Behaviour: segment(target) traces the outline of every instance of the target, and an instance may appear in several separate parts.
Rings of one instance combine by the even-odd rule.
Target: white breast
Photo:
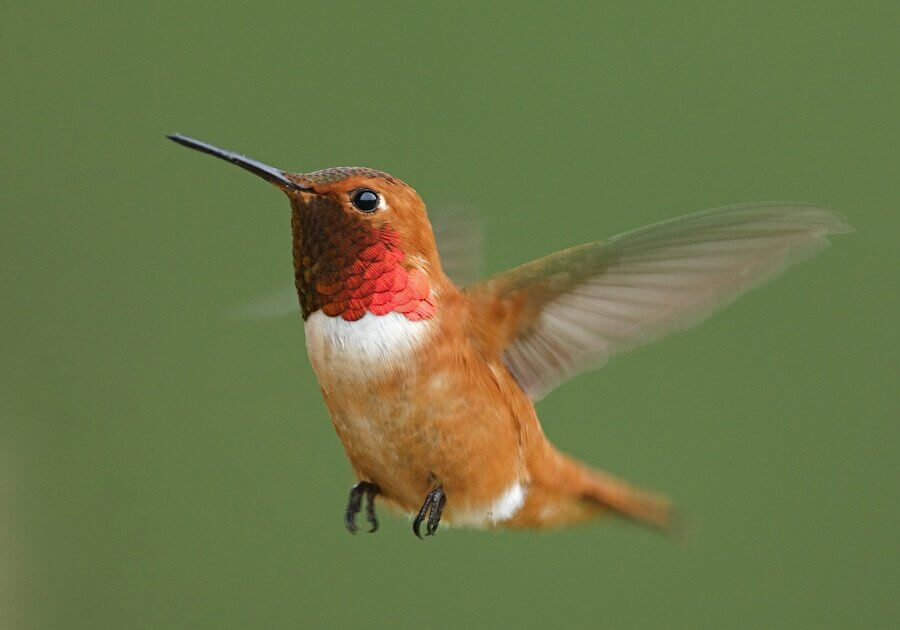
[[[360,372],[371,374],[378,370],[410,359],[413,353],[426,338],[432,327],[431,321],[411,321],[400,313],[392,312],[380,317],[369,312],[357,321],[347,321],[339,317],[331,317],[318,310],[311,314],[305,322],[306,343],[311,362],[321,381],[324,370],[334,369],[351,372],[358,377]]]

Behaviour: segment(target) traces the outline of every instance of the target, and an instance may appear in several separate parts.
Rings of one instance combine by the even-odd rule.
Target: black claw
[[[371,526],[367,533],[374,533],[378,528],[378,522],[375,513],[375,496],[379,491],[379,487],[373,483],[366,492],[366,517]]]
[[[378,527],[378,523],[375,514],[375,508],[374,503],[375,497],[380,491],[379,485],[370,482],[362,481],[353,486],[350,492],[347,506],[344,517],[344,522],[346,527],[351,534],[355,534],[358,530],[356,523],[356,515],[360,512],[363,497],[365,494],[366,502],[366,515],[367,521],[371,524],[370,533],[376,531]]]
[[[415,535],[421,539],[422,539],[419,529],[422,519],[423,521],[425,511],[428,504],[426,499],[426,503],[422,507],[414,519],[412,528]]]
[[[355,522],[356,514],[359,512],[363,493],[361,488],[361,484],[357,484],[352,487],[349,495],[348,502],[345,512],[344,519],[345,526],[351,534],[355,534],[358,529]]]
[[[413,522],[413,530],[416,536],[421,539],[420,526],[427,514],[426,536],[434,535],[438,528],[442,512],[446,503],[446,497],[442,486],[438,486],[428,494],[421,508],[417,514]]]
[[[434,535],[438,527],[444,507],[446,503],[446,497],[441,487],[439,496],[435,506],[433,507],[427,523],[427,535]]]

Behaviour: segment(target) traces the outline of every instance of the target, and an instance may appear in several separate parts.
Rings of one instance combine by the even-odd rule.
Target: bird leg
[[[378,523],[375,514],[375,496],[380,493],[380,489],[378,485],[367,481],[361,481],[353,486],[349,494],[348,502],[344,518],[345,527],[353,534],[357,533],[356,516],[360,511],[363,497],[364,495],[366,499],[366,518],[371,526],[369,533],[376,531],[378,527]]]
[[[421,522],[427,517],[426,536],[434,535],[438,527],[441,517],[442,512],[446,502],[446,496],[442,486],[439,485],[428,494],[421,508],[413,521],[413,532],[420,538],[422,538],[419,530]]]

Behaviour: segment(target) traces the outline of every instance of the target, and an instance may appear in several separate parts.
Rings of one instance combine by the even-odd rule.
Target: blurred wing
[[[458,205],[445,205],[429,211],[429,218],[432,226],[443,271],[457,285],[462,286],[475,281],[481,277],[481,265],[483,257],[482,242],[482,226],[471,209]]]
[[[827,235],[853,231],[840,214],[826,208],[792,203],[767,203],[731,206],[692,214],[649,226],[603,241],[582,245],[521,266],[465,288],[476,308],[502,317],[500,339],[496,341],[509,369],[532,400],[540,399],[565,380],[590,367],[599,367],[612,355],[657,339],[672,331],[694,326],[714,311],[793,264],[828,245]]]
[[[456,205],[438,207],[429,213],[437,244],[443,270],[457,285],[464,285],[479,278],[482,258],[482,233],[481,226],[474,213],[465,207]],[[295,288],[291,285],[288,285],[269,294],[256,298],[229,310],[229,317],[233,319],[258,321],[299,315],[299,304]]]
[[[266,295],[256,298],[229,310],[228,315],[230,319],[258,321],[283,318],[289,316],[299,317],[300,313],[298,297],[294,286],[287,285]]]

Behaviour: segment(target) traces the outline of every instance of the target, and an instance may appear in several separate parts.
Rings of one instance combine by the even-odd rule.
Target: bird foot
[[[439,485],[427,495],[424,503],[413,521],[413,531],[421,540],[420,527],[423,520],[427,517],[426,536],[434,535],[438,527],[441,517],[442,512],[446,502],[446,496],[444,492],[443,487]]]
[[[380,493],[380,489],[378,485],[367,481],[361,481],[351,488],[344,518],[345,527],[354,535],[358,530],[356,523],[356,516],[361,510],[363,495],[366,499],[366,518],[370,525],[369,533],[375,532],[379,526],[375,514],[375,496]]]

